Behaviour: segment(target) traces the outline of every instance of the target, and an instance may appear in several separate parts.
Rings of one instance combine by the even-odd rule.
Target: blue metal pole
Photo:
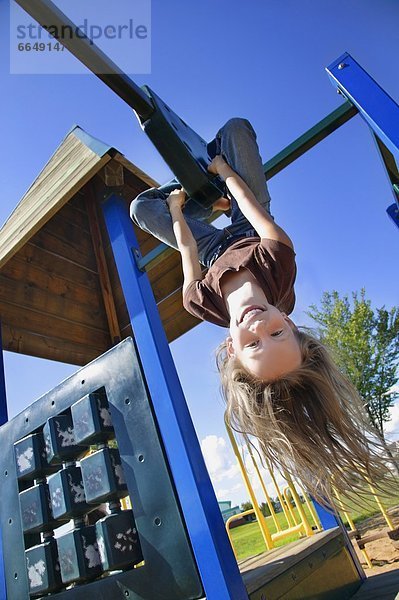
[[[324,530],[336,527],[339,525],[338,521],[335,514],[326,510],[326,509],[313,498],[312,497],[312,501],[318,516],[321,524]]]
[[[399,149],[399,106],[378,84],[348,53],[344,54],[331,64],[326,70],[330,77],[334,86],[341,90],[345,97],[357,107],[361,116],[392,153],[398,155]]]
[[[2,343],[1,328],[1,322],[0,324],[0,426],[7,422],[8,418],[7,403],[5,381],[4,367]],[[4,568],[3,548],[2,539],[2,533],[0,530],[0,598],[6,600],[7,598],[6,584]]]
[[[247,600],[248,596],[224,528],[224,524],[210,480],[178,377],[147,274],[137,268],[134,255],[139,255],[139,248],[125,202],[120,196],[112,195],[105,202],[103,207],[105,219],[138,351],[155,411],[161,435],[205,592],[206,597],[212,600]]]

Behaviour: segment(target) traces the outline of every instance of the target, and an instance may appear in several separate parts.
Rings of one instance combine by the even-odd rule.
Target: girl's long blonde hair
[[[389,474],[383,449],[376,436],[356,389],[338,369],[325,346],[313,336],[302,330],[295,331],[301,349],[302,363],[298,369],[273,382],[267,383],[257,380],[245,370],[235,357],[229,357],[227,353],[227,343],[223,342],[217,350],[217,365],[221,376],[222,392],[227,405],[226,419],[231,428],[241,434],[252,445],[251,436],[257,438],[262,453],[274,467],[285,469],[293,477],[299,479],[319,502],[326,505],[330,496],[332,482],[335,489],[345,495],[351,490],[364,495],[364,484],[372,481],[380,490],[384,489],[383,480]]]

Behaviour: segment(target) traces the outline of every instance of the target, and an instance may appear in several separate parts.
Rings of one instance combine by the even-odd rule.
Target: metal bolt
[[[341,70],[348,66],[346,63],[341,63],[338,65],[338,69]]]

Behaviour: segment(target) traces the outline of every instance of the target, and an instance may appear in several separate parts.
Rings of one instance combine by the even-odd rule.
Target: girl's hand
[[[225,212],[230,210],[231,208],[231,202],[228,198],[224,197],[221,197],[214,203],[212,207],[213,211],[219,210]]]
[[[186,201],[186,194],[184,190],[182,189],[176,189],[171,192],[168,197],[166,201],[168,205],[170,211],[174,208],[179,208],[181,211]]]
[[[226,162],[221,155],[216,155],[208,167],[208,171],[213,174],[217,175],[219,174],[221,169],[227,164]]]

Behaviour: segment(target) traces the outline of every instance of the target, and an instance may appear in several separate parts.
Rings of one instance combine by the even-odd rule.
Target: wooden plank
[[[271,549],[270,551],[265,551],[238,561],[239,568],[242,573],[275,561],[280,558],[282,558],[295,552],[295,547],[303,544],[304,539],[298,539],[286,545]]]
[[[238,562],[239,568],[242,574],[246,573],[255,568],[264,567],[269,566],[269,570],[275,574],[285,571],[289,565],[295,564],[300,558],[304,558],[314,551],[319,549],[331,540],[338,537],[341,533],[340,528],[335,528],[317,533],[313,536],[298,540],[284,546],[280,549],[276,549],[257,555],[255,563],[251,558]],[[276,562],[276,556],[280,559]],[[282,561],[283,556],[285,560]]]
[[[21,328],[33,334],[45,336],[48,334],[53,337],[57,338],[78,344],[87,345],[105,350],[111,347],[111,342],[109,333],[99,329],[78,323],[73,323],[61,317],[49,316],[33,309],[7,302],[2,299],[2,322],[10,327]]]
[[[359,576],[349,554],[345,548],[342,533],[338,527],[289,544],[283,547],[240,562],[239,567],[249,595],[253,599],[261,597],[262,593],[271,599],[284,598],[291,599],[304,597],[305,590],[313,593],[315,598],[324,593],[328,597],[335,597],[332,592],[339,589],[340,598],[351,598],[359,585]],[[340,572],[340,580],[335,579],[334,568]]]
[[[102,304],[98,285],[91,288],[46,271],[32,262],[29,263],[25,260],[18,253],[4,265],[0,273],[3,276],[16,282],[24,282],[24,284],[31,287],[40,289],[44,292],[58,296],[79,304],[90,307],[95,311],[101,312],[102,308]]]
[[[74,224],[66,222],[63,218],[61,211],[58,214],[54,215],[50,221],[46,223],[36,235],[39,236],[43,233],[45,234],[49,234],[70,247],[76,249],[83,259],[87,258],[87,264],[95,263],[94,251],[90,232],[85,232],[78,226]],[[69,250],[65,255],[67,258],[71,258]],[[85,265],[85,261],[80,261],[84,263]]]
[[[181,293],[182,279],[181,259],[179,253],[177,251],[149,273],[150,280],[163,324],[169,343],[200,322],[183,309]],[[104,250],[108,266],[115,304],[122,335],[124,338],[124,328],[130,323],[118,275],[116,269],[112,250],[106,230],[102,225],[101,231],[104,241]],[[156,246],[159,242],[152,236],[135,227],[138,236],[146,239],[151,247]],[[159,284],[157,278],[160,278]]]
[[[176,298],[170,297],[165,301],[159,304],[158,307],[163,325],[168,341],[170,342],[176,339],[194,327],[201,322],[189,313],[183,309],[181,302],[181,293],[177,292]],[[169,315],[171,311],[170,302],[173,306],[173,314]]]
[[[104,348],[98,348],[87,345],[78,344],[66,340],[53,337],[47,333],[46,335],[37,335],[19,328],[2,323],[2,331],[3,349],[9,351],[37,357],[81,366],[86,364],[97,357],[104,352]]]
[[[66,282],[90,289],[99,293],[99,285],[97,273],[84,267],[67,260],[63,257],[55,254],[44,248],[30,242],[18,251],[18,253],[9,262],[16,260],[24,262],[28,265],[33,265],[38,269],[45,271],[50,278],[55,278],[64,279]]]
[[[147,184],[147,187],[159,187],[159,183],[148,175],[138,167],[132,163],[123,155],[117,151],[114,155],[113,159],[118,162],[122,164],[126,169],[134,175],[140,180]]]
[[[52,316],[61,317],[68,323],[77,323],[88,326],[106,332],[108,330],[105,312],[103,306],[96,306],[84,305],[69,298],[48,292],[31,283],[11,279],[0,273],[0,303],[6,302],[31,309],[43,314],[47,318],[51,319]]]
[[[88,216],[85,210],[81,210],[77,208],[70,201],[62,207],[56,214],[59,214],[66,223],[72,224],[79,228],[87,234],[90,234],[90,226]],[[77,194],[81,205],[83,198]]]
[[[395,600],[399,598],[399,568],[385,573],[380,573],[375,575],[371,574],[363,584],[357,593],[354,595],[352,600]]]
[[[41,228],[30,241],[34,245],[45,249],[55,255],[64,259],[64,260],[85,268],[97,274],[97,267],[95,259],[94,252],[89,254],[84,246],[76,246],[68,240],[62,239],[53,234],[51,229]],[[82,252],[84,248],[86,252]]]
[[[178,290],[172,294],[171,294],[158,303],[158,309],[162,315],[162,319],[166,324],[170,321],[174,321],[178,317],[182,317],[188,314],[183,307],[182,302],[182,297],[181,290]]]
[[[170,343],[186,333],[199,323],[194,320],[194,317],[189,316],[183,320],[180,319],[174,323],[171,322],[164,325],[165,333],[167,337],[168,342]]]
[[[107,154],[100,157],[75,138],[75,152],[70,166],[63,164],[59,157],[54,161],[50,160],[45,168],[25,195],[0,232],[0,267],[14,254],[77,192],[99,169],[112,158]],[[51,177],[43,174],[47,167],[51,172]],[[41,176],[50,179],[41,185]]]
[[[121,327],[121,338],[122,340],[128,338],[126,337],[130,337],[134,338],[134,337],[130,322]]]
[[[250,594],[250,600],[262,600],[266,596],[268,600],[301,600],[306,599],[311,600],[350,600],[361,585],[359,574],[355,569],[350,556],[343,547],[339,547],[334,539],[326,544],[323,548],[300,561],[293,567],[282,573],[277,577],[266,583]]]
[[[102,294],[103,301],[107,318],[110,334],[114,344],[116,344],[121,340],[121,336],[110,279],[107,263],[105,256],[102,238],[99,223],[99,215],[97,209],[93,186],[87,190],[86,203],[87,212],[88,212],[93,245],[94,249]]]

